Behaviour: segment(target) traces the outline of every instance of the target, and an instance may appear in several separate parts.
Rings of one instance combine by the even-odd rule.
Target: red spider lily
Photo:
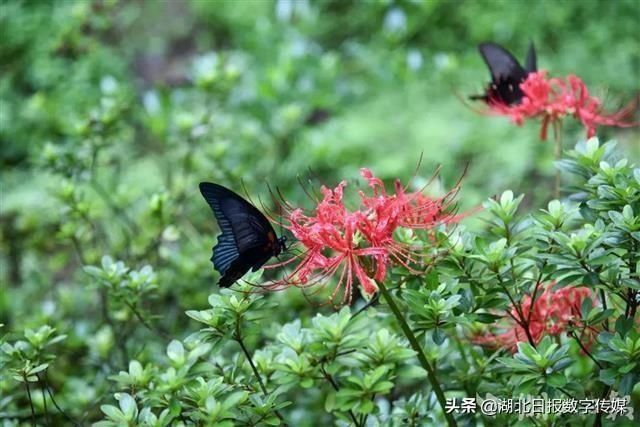
[[[296,267],[283,280],[273,283],[273,287],[293,286],[306,287],[325,284],[333,277],[337,277],[337,283],[330,297],[331,302],[339,291],[343,293],[342,303],[350,304],[353,287],[358,284],[365,295],[371,296],[379,290],[376,281],[384,281],[389,265],[402,265],[416,274],[421,272],[412,268],[411,264],[424,255],[417,252],[407,244],[396,240],[393,235],[398,228],[429,229],[459,220],[462,216],[454,216],[447,209],[451,204],[453,192],[440,199],[432,199],[419,192],[409,192],[396,181],[395,194],[387,193],[381,180],[377,178],[367,169],[361,169],[361,175],[368,182],[372,194],[360,193],[360,203],[357,210],[348,210],[343,201],[344,181],[333,189],[321,188],[322,197],[310,214],[286,204],[285,224],[304,249],[302,254],[280,265],[298,261]]]
[[[545,336],[557,336],[569,330],[569,326],[574,326],[579,324],[581,304],[585,298],[594,296],[591,290],[581,287],[567,287],[555,290],[553,282],[544,286],[543,292],[537,296],[533,302],[531,296],[525,296],[519,310],[514,307],[510,307],[509,312],[510,320],[506,326],[506,332],[497,335],[491,334],[475,337],[473,341],[479,344],[495,347],[507,348],[513,352],[517,351],[517,342],[528,342],[527,330],[536,344]]]
[[[395,186],[395,194],[387,194],[384,185],[381,180],[375,177],[369,169],[361,168],[361,175],[368,183],[374,193],[371,197],[360,191],[361,205],[368,211],[368,221],[361,222],[360,230],[368,241],[372,242],[375,246],[385,248],[393,261],[398,264],[402,265],[414,274],[420,273],[408,265],[420,258],[421,254],[416,253],[408,244],[396,241],[394,237],[394,231],[400,227],[416,230],[421,229],[431,230],[441,224],[447,224],[459,221],[464,215],[457,216],[453,214],[453,197],[457,194],[458,186],[441,198],[432,198],[425,195],[420,191],[410,192],[396,179]]]
[[[395,194],[390,195],[386,193],[384,185],[381,180],[375,177],[369,169],[361,168],[361,175],[373,190],[373,196],[368,196],[363,192],[359,192],[362,205],[373,212],[379,220],[376,225],[383,230],[394,230],[398,227],[403,227],[415,229],[430,229],[439,224],[453,222],[452,205],[453,199],[457,193],[459,187],[457,186],[442,198],[431,198],[420,191],[412,192],[407,192],[407,188],[403,186],[397,179],[395,185]]]
[[[586,130],[588,138],[594,136],[598,126],[633,127],[639,124],[625,120],[632,115],[637,106],[637,100],[630,103],[618,112],[608,114],[603,112],[602,102],[595,96],[590,95],[585,83],[578,77],[574,75],[570,75],[564,79],[556,78],[548,78],[546,71],[531,72],[520,86],[524,95],[520,103],[507,105],[496,99],[488,99],[489,114],[509,116],[513,122],[520,126],[527,119],[538,118],[542,119],[540,138],[545,141],[549,123],[558,124],[564,116],[571,116],[580,121]]]
[[[289,229],[297,240],[305,247],[306,253],[292,275],[288,278],[289,282],[305,286],[313,285],[334,275],[339,274],[339,281],[333,296],[344,285],[345,296],[351,294],[355,276],[366,294],[371,295],[378,291],[375,282],[366,274],[365,269],[368,265],[376,272],[374,276],[380,280],[385,276],[386,262],[386,254],[384,250],[371,245],[363,245],[363,239],[359,232],[359,225],[368,221],[360,211],[349,212],[344,205],[342,199],[345,182],[341,182],[333,191],[322,186],[323,198],[318,204],[313,215],[307,215],[300,209],[293,210],[288,217]]]

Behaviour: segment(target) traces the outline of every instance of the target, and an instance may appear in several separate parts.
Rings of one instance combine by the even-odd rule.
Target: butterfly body
[[[478,46],[479,51],[490,71],[491,75],[491,81],[484,94],[471,96],[471,100],[482,100],[487,103],[498,102],[507,105],[511,105],[520,103],[524,95],[519,85],[527,78],[528,74],[537,70],[536,59],[536,53],[533,44],[530,45],[525,65],[524,67],[517,61],[513,55],[501,46],[495,43],[483,43]]]
[[[267,218],[253,205],[234,192],[218,184],[203,182],[199,187],[203,196],[213,211],[221,231],[217,244],[213,248],[213,254],[211,258],[215,268],[220,274],[219,286],[224,287],[230,286],[238,280],[250,269],[257,272],[272,256],[278,256],[286,247],[286,241],[285,236],[278,238]]]

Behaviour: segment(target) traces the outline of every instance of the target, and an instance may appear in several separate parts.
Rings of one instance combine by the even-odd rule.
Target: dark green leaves
[[[510,381],[515,386],[516,393],[531,394],[539,394],[544,391],[548,392],[564,387],[567,382],[565,368],[571,364],[571,357],[568,353],[569,347],[566,345],[560,346],[552,341],[551,337],[545,337],[535,348],[528,343],[522,342],[518,344],[518,351],[512,358],[504,357],[496,359],[501,363],[513,374]]]

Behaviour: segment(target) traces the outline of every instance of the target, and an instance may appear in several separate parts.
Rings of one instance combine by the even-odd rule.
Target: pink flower
[[[322,198],[312,213],[307,215],[302,209],[293,209],[286,215],[287,227],[304,249],[304,253],[296,258],[299,262],[292,272],[275,286],[290,285],[305,287],[322,285],[335,276],[338,281],[330,297],[331,302],[339,291],[343,291],[343,302],[349,302],[355,283],[359,283],[365,295],[373,295],[377,290],[377,286],[371,276],[384,278],[386,267],[386,255],[385,250],[365,242],[358,228],[368,221],[363,212],[347,210],[343,202],[343,190],[346,184],[343,180],[335,189],[321,188]]]
[[[540,138],[545,141],[549,123],[557,123],[566,116],[572,116],[584,126],[588,137],[594,136],[598,126],[634,127],[639,123],[625,121],[633,112],[637,106],[637,101],[632,102],[618,112],[609,114],[603,112],[602,103],[598,98],[590,95],[585,83],[578,77],[574,75],[570,75],[564,79],[556,78],[548,78],[546,71],[530,72],[525,81],[520,84],[523,95],[521,102],[516,104],[508,105],[495,98],[488,99],[489,114],[508,116],[516,125],[522,125],[526,119],[542,118],[542,124]]]
[[[348,210],[342,200],[346,184],[343,180],[335,189],[321,188],[322,198],[311,212],[307,213],[301,209],[290,207],[285,214],[285,225],[301,245],[303,250],[299,256],[278,265],[296,263],[294,269],[281,280],[274,283],[272,287],[295,286],[304,287],[323,286],[335,278],[335,287],[330,296],[330,302],[341,292],[342,297],[341,304],[350,303],[354,286],[359,285],[364,294],[371,296],[378,291],[377,281],[385,280],[388,267],[392,265],[402,265],[414,273],[421,273],[410,266],[422,255],[403,242],[397,241],[393,233],[401,227],[418,230],[427,229],[459,220],[462,216],[454,216],[448,210],[453,192],[441,199],[432,199],[419,192],[408,192],[396,181],[395,194],[387,193],[382,181],[374,176],[370,170],[361,168],[361,174],[371,188],[369,192],[360,191],[360,203],[356,210]]]
[[[544,286],[542,290],[538,290],[538,294],[533,303],[531,296],[525,296],[518,310],[514,307],[509,308],[509,321],[504,325],[506,331],[498,335],[490,334],[475,337],[473,341],[478,344],[506,348],[514,352],[517,350],[517,342],[528,342],[527,330],[536,344],[545,336],[557,336],[568,330],[571,325],[575,325],[579,322],[581,304],[585,298],[594,296],[591,290],[581,287],[567,287],[555,290],[553,288],[555,281]]]
[[[453,197],[457,194],[458,186],[442,198],[434,198],[424,195],[421,191],[409,192],[399,181],[395,181],[395,194],[387,194],[382,181],[375,177],[370,170],[363,168],[360,175],[366,179],[374,194],[370,196],[361,191],[360,196],[362,206],[368,210],[371,221],[361,223],[360,230],[366,238],[376,246],[385,248],[394,263],[402,265],[414,274],[420,274],[408,264],[416,261],[422,256],[405,243],[399,242],[393,238],[395,230],[401,227],[414,230],[432,230],[442,224],[456,223],[466,215],[454,215]]]

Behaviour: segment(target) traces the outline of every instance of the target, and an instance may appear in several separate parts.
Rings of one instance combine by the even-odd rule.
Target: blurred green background
[[[459,99],[481,91],[489,74],[475,47],[488,39],[502,44],[522,59],[530,40],[536,43],[539,67],[559,76],[575,73],[614,110],[638,92],[640,76],[640,4],[637,0],[491,1],[197,1],[1,1],[0,6],[0,150],[2,173],[2,224],[0,321],[10,333],[47,322],[68,334],[71,351],[62,360],[81,362],[57,372],[60,387],[87,387],[86,398],[103,393],[109,383],[95,365],[114,342],[113,333],[96,314],[100,296],[80,265],[97,263],[106,253],[134,268],[150,263],[158,273],[158,295],[144,307],[177,338],[194,331],[183,311],[203,307],[216,279],[209,260],[216,230],[213,217],[196,189],[198,181],[217,181],[241,192],[241,179],[252,194],[268,202],[267,184],[278,186],[289,201],[311,207],[298,181],[333,185],[345,178],[356,187],[359,167],[368,167],[387,181],[414,176],[419,157],[424,156],[415,184],[426,182],[438,165],[443,165],[439,180],[428,190],[439,193],[454,185],[469,164],[459,199],[463,210],[507,189],[526,194],[524,206],[538,209],[551,198],[554,172],[552,142],[539,142],[536,122],[518,128],[504,119],[476,114]],[[622,151],[634,160],[640,159],[639,129],[599,129],[600,140],[617,139]],[[297,293],[289,298],[277,295],[284,309],[273,315],[285,322],[302,310],[312,310]],[[563,145],[568,148],[585,135],[580,126],[566,120]],[[164,348],[166,343],[150,343],[145,351]],[[129,331],[129,337],[142,336],[145,331]],[[66,374],[77,382],[61,381]]]

